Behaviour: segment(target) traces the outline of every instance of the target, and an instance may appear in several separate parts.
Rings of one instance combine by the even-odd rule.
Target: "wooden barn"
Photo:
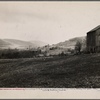
[[[100,52],[100,25],[96,27],[95,28],[88,32],[87,33],[87,51],[89,52],[93,52],[91,53],[96,52]]]

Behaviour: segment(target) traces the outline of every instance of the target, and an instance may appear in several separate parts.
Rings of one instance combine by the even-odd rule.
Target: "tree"
[[[75,49],[76,53],[80,53],[82,48],[82,43],[79,41],[77,41],[75,47]]]

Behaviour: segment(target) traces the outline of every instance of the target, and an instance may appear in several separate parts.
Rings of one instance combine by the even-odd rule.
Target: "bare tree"
[[[79,41],[77,41],[75,47],[75,49],[76,53],[80,53],[82,48],[82,43]]]

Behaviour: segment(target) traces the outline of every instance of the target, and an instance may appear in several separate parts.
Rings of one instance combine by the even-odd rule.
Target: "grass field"
[[[18,87],[25,88],[64,88],[100,88],[100,54],[85,54],[83,55],[78,55],[61,57],[57,57],[39,58],[13,59],[0,59],[0,87],[4,87],[9,88],[13,87],[14,88]]]

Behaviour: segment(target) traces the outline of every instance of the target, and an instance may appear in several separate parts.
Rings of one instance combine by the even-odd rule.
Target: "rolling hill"
[[[47,45],[47,43],[40,41],[29,41],[35,45],[38,45],[36,46],[41,47]]]
[[[74,49],[77,42],[78,41],[82,43],[82,50],[85,49],[86,45],[86,38],[84,35],[83,37],[79,37],[73,38],[63,42],[61,42],[57,44],[49,45],[43,48],[42,49],[42,50],[47,51],[47,55],[57,55],[63,53],[61,52],[65,53],[69,53],[69,49],[72,50]]]
[[[4,40],[0,39],[0,48],[8,48],[11,44]]]
[[[0,39],[0,49],[9,49],[7,48],[16,49],[14,48],[21,49],[34,48],[40,47],[45,45],[47,44],[39,41],[25,41],[13,39]]]
[[[55,46],[63,48],[69,48],[73,49],[74,48],[77,41],[84,42],[86,41],[86,37],[84,36],[82,37],[76,37],[68,40],[64,42],[61,42],[57,44],[55,44]]]
[[[25,41],[13,39],[0,39],[0,49],[5,49],[9,48],[13,49],[18,48],[16,49],[21,49],[34,48],[41,47],[41,50],[46,51],[50,54],[52,55],[53,53],[53,55],[58,54],[62,52],[66,52],[66,50],[70,49],[74,49],[75,47],[76,42],[78,41],[82,42],[82,48],[84,48],[86,44],[86,37],[85,36],[83,37],[78,37],[67,40],[66,41],[51,45],[45,46],[48,44],[41,41]],[[58,48],[55,48],[56,47]]]

